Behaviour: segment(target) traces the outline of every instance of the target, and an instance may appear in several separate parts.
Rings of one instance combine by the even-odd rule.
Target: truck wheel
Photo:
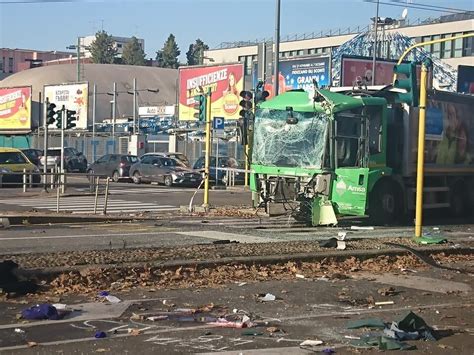
[[[451,189],[450,198],[450,209],[452,217],[465,217],[468,211],[469,201],[469,196],[466,191],[467,191],[463,183],[458,183]]]
[[[370,221],[375,224],[391,224],[395,222],[400,212],[400,206],[399,199],[397,195],[397,190],[393,184],[388,182],[382,182],[377,184],[370,194],[369,201],[369,213]]]

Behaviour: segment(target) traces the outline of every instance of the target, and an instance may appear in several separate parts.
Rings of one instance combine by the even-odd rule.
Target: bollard
[[[97,212],[98,195],[99,189],[99,184],[100,178],[98,177],[95,178],[96,183],[95,188],[95,195],[94,210],[94,214],[98,213]]]
[[[23,192],[25,193],[27,191],[26,180],[26,169],[23,169]]]
[[[60,207],[60,185],[57,186],[56,207],[56,213],[59,213]]]
[[[106,187],[104,199],[104,203],[103,214],[106,215],[107,213],[108,196],[109,190],[109,186],[110,178],[107,178],[106,181]]]

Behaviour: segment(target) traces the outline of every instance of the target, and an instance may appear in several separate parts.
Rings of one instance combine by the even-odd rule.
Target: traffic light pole
[[[211,128],[211,89],[209,89],[207,95],[206,93],[207,99],[206,106],[206,130],[205,153],[205,177],[204,192],[204,196],[203,207],[208,209],[209,205],[209,191],[210,169],[210,164]]]
[[[44,155],[43,153],[44,161],[43,169],[44,175],[44,190],[47,191],[47,165],[48,145],[48,122],[47,112],[49,104],[49,100],[47,97],[44,103]]]
[[[61,176],[60,180],[61,184],[61,188],[64,194],[64,180],[65,182],[64,175],[64,135],[66,110],[64,105],[63,104],[61,111],[61,120],[62,124],[61,125],[61,153],[60,172]]]

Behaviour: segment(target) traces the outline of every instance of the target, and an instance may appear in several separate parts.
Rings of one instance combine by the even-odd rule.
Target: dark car
[[[150,153],[144,154],[141,158],[146,157],[144,156],[150,155],[161,156],[170,158],[175,159],[179,161],[185,165],[187,167],[191,167],[191,165],[187,157],[183,153],[175,152],[153,152],[155,153]]]
[[[22,149],[22,151],[30,161],[31,162],[37,166],[41,165],[40,164],[40,157],[43,156],[44,151],[42,150],[30,148],[28,149]]]
[[[147,154],[141,157],[139,162],[133,165],[130,169],[130,174],[134,182],[138,184],[142,182],[156,182],[165,184],[166,186],[179,185],[185,185],[198,186],[201,182],[202,178],[201,174],[187,167],[182,163],[175,159],[165,157],[158,155]]]
[[[216,157],[210,157],[210,165],[209,169],[210,177],[210,181],[216,182],[216,175],[218,183],[226,184],[227,180],[227,174],[225,170],[219,170],[227,168],[236,169],[242,169],[236,159],[231,157],[223,156],[218,159],[218,169],[216,169]],[[194,164],[194,169],[197,170],[203,171],[205,167],[205,157],[201,156]],[[234,172],[234,179],[235,183],[243,183],[244,181],[245,173],[241,172]]]
[[[126,178],[130,178],[129,172],[131,166],[139,161],[136,155],[114,154],[109,154],[101,157],[91,164],[87,170],[87,174],[104,176],[112,178],[114,182],[118,182],[121,179]]]
[[[86,157],[82,153],[77,151],[75,148],[65,147],[64,150],[64,168],[66,172],[76,172],[85,173],[88,165]],[[48,155],[47,160],[47,168],[51,169],[55,167],[60,167],[61,155],[61,148],[49,148],[47,152]],[[40,156],[40,166],[43,166],[44,162],[44,156]]]

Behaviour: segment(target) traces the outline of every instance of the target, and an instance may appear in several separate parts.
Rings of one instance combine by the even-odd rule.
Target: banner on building
[[[314,82],[317,82],[318,87],[324,87],[330,85],[330,58],[318,56],[319,57],[309,57],[287,60],[283,60],[279,62],[279,94],[291,90],[298,89],[302,89],[309,92],[314,92]],[[273,97],[273,83],[274,75],[267,74],[264,87],[270,94],[269,98]],[[254,67],[253,86],[256,87],[258,81],[263,79],[259,78],[256,64]]]
[[[218,116],[227,119],[238,119],[239,115],[240,92],[244,89],[244,82],[243,75],[244,73],[243,64],[231,64],[227,65],[208,66],[194,67],[179,68],[179,120],[195,120],[194,115],[195,111],[194,106],[195,101],[194,97],[202,92],[207,93],[211,88],[211,117]]]
[[[175,107],[174,105],[172,106],[151,106],[139,107],[139,116],[144,117],[165,116],[173,116],[175,113]]]
[[[362,85],[372,85],[373,59],[369,57],[353,56],[343,56],[341,66],[341,79],[340,86],[356,86],[358,82]],[[389,85],[393,83],[394,67],[398,62],[395,60],[388,60],[376,59],[375,85]],[[421,66],[417,64],[417,77],[419,81],[421,70]],[[430,80],[427,82],[431,82],[431,78]]]
[[[74,110],[77,114],[76,129],[88,129],[88,83],[78,83],[75,84],[48,85],[44,87],[44,100],[48,99],[50,103],[54,103],[56,105],[56,109],[61,109],[63,105],[69,110]],[[51,128],[55,128],[56,126],[52,124]]]
[[[27,132],[31,131],[31,110],[32,106],[31,102],[32,90],[30,86],[26,87],[0,88],[0,132],[9,131]]]

